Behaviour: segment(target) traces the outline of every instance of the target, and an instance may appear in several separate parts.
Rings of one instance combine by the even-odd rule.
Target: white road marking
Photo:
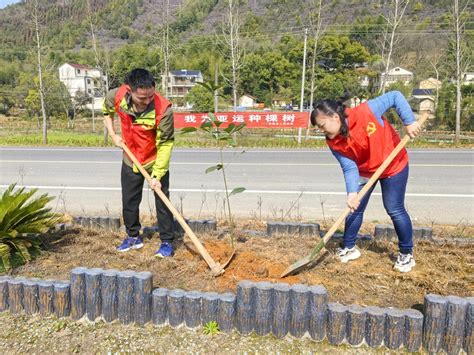
[[[346,192],[311,191],[297,191],[275,190],[246,190],[242,193],[251,194],[268,194],[291,195],[346,195]],[[120,191],[121,187],[99,187],[65,186],[27,186],[17,185],[16,187],[36,188],[46,190],[68,190],[91,191]],[[474,194],[440,194],[418,193],[406,193],[406,197],[420,197],[453,198],[474,198]],[[170,189],[171,192],[176,192],[219,193],[224,193],[225,191],[221,189]],[[10,185],[0,185],[0,188],[6,188]],[[374,192],[372,195],[381,195],[381,193]],[[148,188],[144,188],[144,192],[148,190]]]

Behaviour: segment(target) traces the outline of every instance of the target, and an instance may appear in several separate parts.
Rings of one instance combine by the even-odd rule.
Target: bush
[[[0,201],[0,269],[5,269],[0,271],[5,271],[11,269],[13,264],[22,264],[31,260],[33,256],[39,254],[41,243],[37,235],[45,232],[61,220],[60,216],[52,212],[50,208],[45,208],[46,204],[54,198],[44,194],[35,199],[31,197],[37,192],[37,188],[26,192],[24,187],[14,191],[16,184],[11,184],[2,195]]]

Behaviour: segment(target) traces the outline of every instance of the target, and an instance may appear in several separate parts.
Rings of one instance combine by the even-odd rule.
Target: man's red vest
[[[155,92],[154,99],[155,119],[146,124],[140,123],[133,123],[132,116],[123,111],[120,105],[126,94],[131,92],[129,85],[122,85],[118,90],[114,99],[115,112],[119,115],[121,122],[122,137],[128,147],[142,165],[145,165],[155,160],[157,151],[156,146],[156,134],[159,123],[165,112],[171,105],[169,101],[156,93]]]
[[[347,157],[355,161],[359,169],[360,175],[364,177],[371,177],[376,170],[393,150],[400,141],[400,137],[387,120],[383,118],[384,126],[381,125],[370,109],[367,103],[363,103],[355,108],[346,110],[348,117],[349,136],[345,137],[340,134],[333,139],[327,139],[327,143],[330,148]],[[401,171],[408,164],[408,156],[405,147],[400,152],[386,169],[380,178],[384,178],[392,176]]]

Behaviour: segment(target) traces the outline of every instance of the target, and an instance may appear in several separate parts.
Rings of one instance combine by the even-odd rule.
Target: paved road
[[[287,219],[301,217],[306,220],[319,221],[329,217],[338,217],[344,208],[345,195],[343,178],[338,164],[328,150],[276,150],[225,150],[224,159],[229,165],[227,171],[229,189],[241,186],[246,187],[246,192],[231,197],[232,212],[238,216],[271,219],[283,216]],[[2,147],[0,151],[0,190],[15,181],[21,186],[36,187],[57,197],[52,204],[57,210],[81,215],[120,214],[121,207],[120,190],[120,169],[121,153],[118,149],[78,148],[36,148]],[[416,150],[409,150],[411,164],[406,203],[412,218],[419,223],[474,223],[474,151],[469,149]],[[190,218],[221,217],[224,197],[222,175],[218,172],[205,174],[205,169],[217,163],[219,158],[218,150],[202,149],[174,149],[171,167],[171,179],[172,202]],[[373,221],[389,221],[381,203],[380,190],[377,186],[364,218]],[[141,208],[143,213],[149,213],[153,205],[151,193],[146,192]]]

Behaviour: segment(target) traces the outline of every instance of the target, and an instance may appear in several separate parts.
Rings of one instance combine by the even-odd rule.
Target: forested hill
[[[408,97],[417,83],[430,77],[436,77],[446,84],[440,92],[439,116],[442,123],[452,124],[454,102],[451,81],[454,74],[453,40],[454,30],[451,0],[403,0],[408,6],[393,41],[393,48],[388,52],[387,27],[394,0],[108,0],[26,0],[0,10],[0,114],[14,112],[16,107],[27,107],[32,115],[39,113],[37,55],[35,24],[38,24],[43,72],[49,116],[63,113],[64,107],[75,103],[58,77],[58,67],[67,62],[100,67],[107,74],[109,87],[117,87],[132,68],[147,67],[157,79],[160,89],[161,75],[168,70],[185,69],[202,71],[205,81],[214,81],[216,73],[219,84],[223,85],[220,105],[234,106],[238,96],[249,94],[268,108],[278,102],[298,104],[300,100],[303,57],[306,59],[305,103],[321,98],[349,95],[369,97],[380,89],[375,79],[389,61],[389,69],[399,66],[414,73],[414,79],[407,85],[398,83],[389,89],[399,89]],[[196,110],[212,110],[213,100],[203,87],[196,86],[188,96],[174,99],[193,103]],[[473,30],[472,7],[463,12],[464,28],[463,53],[472,57]],[[238,23],[238,46],[232,51],[229,45],[229,17]],[[463,120],[469,123],[473,96],[465,95]],[[315,36],[319,2],[323,4],[321,11],[321,32]],[[304,34],[308,28],[306,57],[304,49]],[[369,86],[362,86],[361,78],[369,82]],[[235,5],[230,11],[229,2]]]
[[[103,41],[113,47],[139,40],[146,36],[153,36],[163,25],[167,4],[169,4],[169,21],[174,32],[185,38],[198,34],[209,34],[215,32],[227,9],[226,2],[222,0],[59,0],[40,0],[38,9],[42,35],[47,45],[55,49],[67,50],[85,46],[90,36],[90,24],[88,16],[92,18],[97,30]],[[315,0],[241,0],[240,13],[244,18],[244,27],[255,32],[287,32],[304,27],[314,6]],[[357,24],[364,24],[364,30],[370,31],[370,26],[382,20],[377,18],[388,11],[388,0],[332,0],[323,2],[323,17],[335,33],[350,33],[352,27]],[[33,38],[32,21],[32,2],[23,1],[0,10],[0,44],[3,48],[22,47],[29,44]],[[438,28],[443,26],[449,16],[451,0],[420,0],[411,2],[406,13],[406,24],[412,28]]]

